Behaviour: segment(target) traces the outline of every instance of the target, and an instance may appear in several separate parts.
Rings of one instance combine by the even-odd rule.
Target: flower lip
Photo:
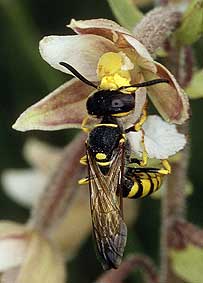
[[[175,154],[182,149],[183,149],[186,143],[186,139],[184,135],[177,132],[175,125],[170,124],[162,120],[159,116],[155,115],[150,115],[147,119],[143,126],[144,134],[145,132],[144,138],[144,142],[147,153],[149,158],[166,159],[171,156]],[[143,147],[141,142],[142,140],[142,132],[140,131],[138,132],[131,132],[127,134],[128,138],[130,142],[132,151],[139,156],[141,156],[143,151]]]

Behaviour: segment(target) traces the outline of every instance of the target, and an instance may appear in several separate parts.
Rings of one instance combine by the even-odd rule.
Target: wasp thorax
[[[109,161],[115,149],[118,148],[119,142],[121,138],[121,133],[119,127],[113,127],[104,125],[103,127],[102,125],[97,127],[92,130],[89,136],[89,148],[97,161]]]

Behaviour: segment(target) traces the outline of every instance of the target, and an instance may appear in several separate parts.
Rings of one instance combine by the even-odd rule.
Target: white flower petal
[[[45,188],[45,186],[48,180],[46,176],[39,171],[37,170],[29,169],[25,169],[27,170],[8,170],[2,173],[2,181],[5,192],[14,200],[18,203],[26,207],[30,207],[37,202],[38,199],[41,194]]]
[[[52,36],[44,37],[40,42],[39,48],[42,58],[46,61],[53,67],[61,71],[66,73],[71,74],[67,69],[59,64],[61,62],[65,62],[71,65],[80,73],[90,81],[97,81],[98,79],[96,74],[97,64],[99,59],[104,53],[112,51],[113,52],[117,52],[117,49],[113,43],[109,40],[100,36],[94,35],[75,35],[71,36]]]
[[[136,63],[141,67],[150,71],[154,73],[156,73],[156,67],[153,61],[153,59],[145,47],[137,40],[132,36],[131,35],[123,34],[123,36],[128,43],[132,46],[137,54]]]
[[[21,264],[23,261],[25,257],[27,250],[27,246],[28,242],[23,238],[13,237],[14,238],[9,238],[1,239],[0,242],[0,272],[7,270],[7,269],[15,267]]]
[[[124,37],[132,47],[134,47],[138,54],[146,59],[150,60],[148,61],[153,61],[153,59],[147,50],[144,46],[145,45],[143,45],[131,35],[124,34],[123,37],[124,35]]]
[[[149,158],[163,159],[167,159],[169,156],[173,155],[182,149],[186,145],[186,140],[184,135],[177,132],[175,125],[170,124],[164,121],[158,116],[154,115],[149,116],[143,126],[145,134],[144,141],[147,153]],[[142,152],[143,152],[143,148],[141,144],[141,131],[137,132],[132,132],[128,134],[128,138],[130,142],[132,151],[141,156]]]

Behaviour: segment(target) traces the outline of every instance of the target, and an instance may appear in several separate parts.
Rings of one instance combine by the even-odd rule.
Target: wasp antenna
[[[140,83],[134,84],[133,85],[120,87],[118,90],[120,90],[132,87],[146,87],[161,83],[169,83],[169,80],[167,79],[156,79],[152,80]]]
[[[86,84],[91,86],[97,89],[97,86],[88,80],[84,77],[75,69],[69,64],[65,62],[60,62],[59,64],[63,66],[73,73],[75,76],[76,77],[80,80]]]

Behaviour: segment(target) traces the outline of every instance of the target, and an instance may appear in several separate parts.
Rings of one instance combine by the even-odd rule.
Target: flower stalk
[[[32,227],[39,230],[45,234],[50,233],[50,229],[56,228],[56,226],[63,218],[63,216],[66,212],[74,196],[77,191],[77,186],[75,186],[79,177],[81,173],[82,167],[80,171],[79,168],[78,170],[80,157],[84,154],[84,147],[85,135],[82,134],[77,137],[72,144],[67,146],[67,147],[64,151],[63,157],[57,167],[56,173],[52,177],[49,182],[45,190],[36,206],[33,210],[29,224]]]
[[[133,31],[133,33],[137,39],[139,41],[144,45],[151,54],[154,54],[157,49],[162,46],[166,39],[167,38],[169,37],[173,30],[177,27],[180,22],[181,17],[181,13],[174,7],[171,5],[172,6],[164,7],[158,7],[149,12],[135,27]]]
[[[169,258],[170,248],[171,248],[169,240],[173,230],[174,223],[179,219],[185,219],[186,211],[186,198],[185,189],[187,178],[187,173],[189,153],[189,145],[182,151],[181,159],[177,162],[172,164],[172,174],[168,178],[166,189],[162,201],[162,205],[161,216],[162,220],[160,249],[161,253],[160,279],[160,283],[166,282],[169,283],[180,283],[184,281],[176,276],[172,270]],[[154,9],[135,27],[134,32],[136,38],[144,44],[151,53],[154,53],[158,47],[162,46],[166,43],[167,35],[171,33],[178,25],[181,19],[181,13],[176,10],[176,8],[171,5],[171,7],[166,9],[166,5],[169,1],[160,1],[164,7],[159,7]],[[176,75],[176,77],[182,87],[186,87],[192,77],[193,68],[192,70],[193,57],[191,47],[186,47],[178,48],[175,44],[168,41],[169,50],[169,55],[167,63],[172,66],[172,70]],[[188,136],[188,121],[184,125],[179,127],[182,133]],[[147,33],[151,35],[147,37],[142,35]],[[150,33],[150,29],[155,31]],[[174,58],[176,58],[176,63],[174,62]],[[177,237],[175,233],[172,236]]]
[[[158,277],[158,273],[154,264],[151,260],[151,259],[146,256],[142,255],[131,255],[122,263],[118,270],[112,270],[105,272],[97,279],[95,283],[103,283],[101,282],[110,283],[122,283],[129,275],[132,272],[136,269],[142,270],[145,278],[146,282],[151,283],[158,283],[159,281]]]
[[[170,250],[172,247],[172,243],[169,241],[172,237],[175,242],[178,235],[173,231],[174,227],[174,223],[179,220],[184,220],[186,216],[186,194],[185,190],[187,179],[187,173],[189,158],[189,145],[188,143],[182,152],[180,160],[176,162],[172,163],[172,174],[168,177],[166,189],[163,196],[162,203],[161,217],[162,221],[161,234],[160,250],[161,252],[160,283],[164,282],[171,283],[180,283],[184,282],[181,278],[177,277],[174,273],[171,267],[171,263],[169,258]],[[181,58],[181,51],[177,51],[172,49],[171,51],[179,54],[178,59],[179,64],[176,65],[176,71],[179,76],[179,81],[183,88],[188,84],[192,77],[191,74],[191,69],[189,69],[193,67],[185,68],[188,61],[193,62],[192,54],[190,49],[184,49],[186,57]],[[189,129],[189,125],[187,121],[185,124],[179,127],[180,131],[188,137]]]
[[[185,189],[187,178],[188,156],[189,151],[188,146],[182,152],[181,159],[176,163],[172,163],[172,174],[168,177],[166,189],[164,192],[162,202],[161,219],[162,223],[161,232],[160,253],[161,251],[160,275],[160,283],[164,282],[171,283],[175,282],[178,283],[183,283],[182,279],[176,277],[174,273],[171,268],[171,264],[169,259],[170,249],[172,248],[170,238],[176,238],[179,236],[173,232],[174,223],[180,219],[185,219],[186,213],[186,198]]]

